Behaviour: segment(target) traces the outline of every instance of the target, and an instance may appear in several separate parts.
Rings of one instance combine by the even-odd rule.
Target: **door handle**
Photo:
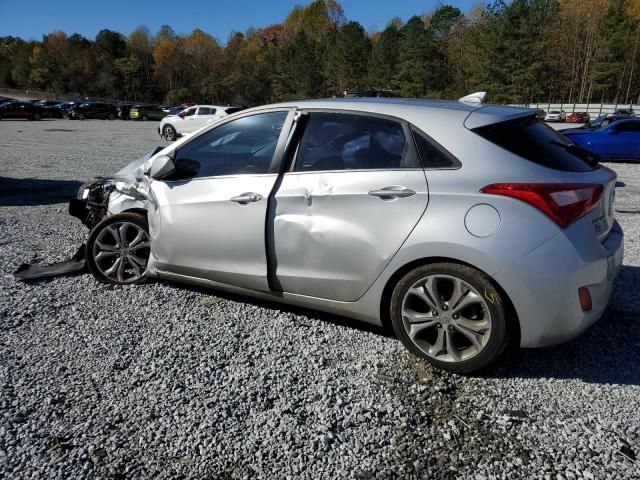
[[[369,191],[368,194],[372,196],[378,197],[384,200],[390,200],[398,198],[404,198],[412,196],[416,194],[416,192],[412,190],[402,186],[393,185],[376,190]]]
[[[230,201],[244,205],[255,202],[260,201],[263,197],[262,195],[252,192],[248,192],[231,198]]]

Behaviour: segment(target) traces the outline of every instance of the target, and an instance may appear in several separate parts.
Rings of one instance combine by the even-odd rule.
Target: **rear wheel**
[[[89,236],[86,246],[86,259],[89,270],[101,282],[116,284],[133,284],[143,282],[150,253],[151,242],[148,231],[148,224],[146,219],[143,215],[132,213],[123,213],[106,218],[95,226]]]
[[[444,370],[460,373],[470,373],[485,368],[496,360],[505,350],[510,343],[512,330],[507,312],[507,301],[495,287],[488,276],[470,267],[452,263],[436,263],[418,267],[404,276],[395,287],[391,300],[391,318],[395,333],[409,351]]]
[[[107,116],[108,120],[112,120],[111,121],[116,119],[117,118],[115,114],[111,113]]]
[[[167,141],[174,141],[177,137],[177,133],[175,129],[172,125],[165,125],[163,128],[162,132],[164,137]]]
[[[86,115],[83,113],[78,113],[76,116],[76,118],[80,120],[84,120],[86,119]]]
[[[38,121],[42,118],[41,114],[36,112],[32,116],[32,120]]]
[[[141,119],[144,121],[147,121],[148,120],[148,116],[146,115],[142,115]]]

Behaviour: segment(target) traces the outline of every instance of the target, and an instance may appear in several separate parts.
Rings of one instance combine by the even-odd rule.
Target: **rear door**
[[[424,212],[428,201],[427,181],[407,125],[398,119],[352,112],[310,111],[303,116],[306,125],[291,168],[284,176],[275,196],[273,230],[275,288],[286,292],[341,301],[356,301],[370,287],[405,240]]]

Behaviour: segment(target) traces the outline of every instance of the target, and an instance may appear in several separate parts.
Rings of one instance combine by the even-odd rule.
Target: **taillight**
[[[583,216],[596,207],[604,189],[602,184],[563,184],[557,183],[553,184],[543,183],[500,183],[486,186],[479,191],[483,193],[506,196],[518,199],[527,203],[543,212],[561,227],[565,228],[575,221]]]

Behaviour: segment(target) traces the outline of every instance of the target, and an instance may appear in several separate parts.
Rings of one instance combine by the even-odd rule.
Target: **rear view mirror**
[[[149,169],[148,173],[149,177],[158,180],[165,178],[175,171],[176,167],[174,162],[172,158],[166,155],[162,155],[155,158],[152,163]]]

